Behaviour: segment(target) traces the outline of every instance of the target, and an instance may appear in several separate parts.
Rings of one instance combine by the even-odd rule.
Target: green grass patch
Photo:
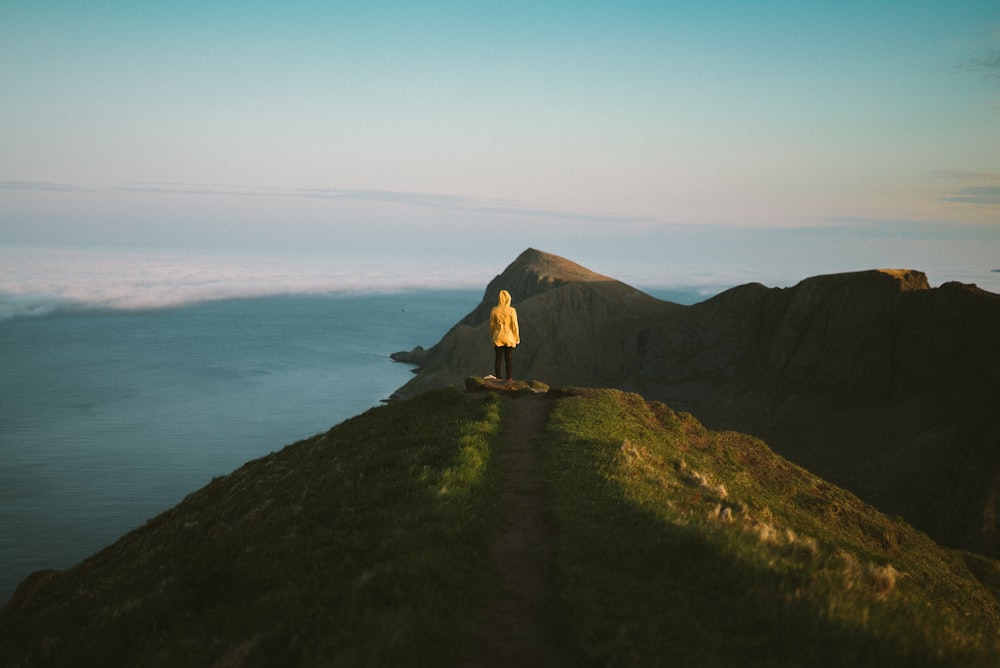
[[[741,434],[708,432],[692,417],[619,391],[566,392],[551,415],[545,462],[551,479],[554,521],[559,530],[558,557],[564,612],[581,648],[598,665],[645,666],[669,661],[680,665],[914,665],[995,665],[1000,652],[996,634],[1000,626],[996,597],[975,578],[961,555],[944,549],[900,520],[888,518],[849,494],[775,455],[762,442]],[[983,582],[996,572],[979,563]]]
[[[81,666],[340,666],[465,665],[490,628],[480,628],[500,587],[488,545],[499,527],[503,470],[495,457],[504,411],[521,391],[477,386],[474,393],[440,390],[369,411],[318,435],[254,461],[213,482],[72,570],[35,575],[0,612],[0,665]],[[708,431],[694,418],[628,392],[572,389],[549,392],[554,402],[540,447],[556,544],[554,569],[559,636],[569,654],[595,666],[716,665],[817,666],[992,666],[1000,664],[1000,568],[994,560],[942,548],[900,520],[884,516],[852,495],[773,454],[761,441],[736,433]]]
[[[6,608],[0,622],[4,643],[0,657],[31,657],[40,665],[143,665],[343,666],[446,665],[457,657],[483,599],[490,592],[487,542],[493,527],[496,487],[490,466],[492,444],[499,427],[502,400],[493,395],[469,395],[448,389],[375,409],[319,435],[252,462],[209,485],[76,568],[50,577],[39,592]],[[29,619],[46,634],[18,633],[19,619]]]

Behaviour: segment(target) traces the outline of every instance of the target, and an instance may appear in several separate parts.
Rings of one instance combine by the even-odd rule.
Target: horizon
[[[994,137],[1000,136],[1000,5],[992,1],[809,4],[779,1],[760,4],[536,3],[504,8],[477,4],[372,2],[356,6],[305,1],[282,6],[223,2],[210,6],[112,1],[98,7],[44,0],[0,6],[1,81],[8,96],[0,120],[0,292],[34,301],[53,298],[119,304],[300,292],[485,284],[528,246],[553,253],[641,288],[691,286],[709,291],[752,281],[784,287],[812,275],[891,267],[924,270],[933,285],[957,279],[1000,293],[1000,169]],[[154,300],[142,279],[143,263],[153,263]],[[42,277],[32,264],[51,267]]]
[[[226,253],[187,250],[41,247],[0,247],[0,322],[12,318],[84,312],[92,310],[139,311],[179,307],[221,300],[277,297],[385,294],[419,291],[467,291],[478,294],[520,254],[492,267],[477,262],[405,257],[380,262],[368,256],[332,258],[325,254]],[[1000,295],[1000,271],[957,270],[934,273],[915,267],[886,267],[860,266],[842,270],[793,275],[786,268],[761,270],[760,274],[730,267],[654,267],[627,263],[597,268],[581,263],[587,268],[623,282],[656,297],[690,305],[742,284],[761,283],[768,287],[790,287],[812,276],[861,270],[901,268],[924,271],[932,288],[950,281],[966,282]]]

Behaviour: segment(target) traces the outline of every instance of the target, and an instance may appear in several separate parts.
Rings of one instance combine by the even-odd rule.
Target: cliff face
[[[931,290],[923,273],[910,271],[875,271],[810,278],[789,289],[767,289],[760,286],[742,286],[692,308],[654,337],[663,343],[654,358],[648,359],[642,381],[648,394],[686,408],[717,428],[732,428],[760,435],[788,457],[849,488],[889,512],[902,515],[946,543],[997,554],[996,495],[1000,425],[996,417],[1000,385],[1000,298],[970,286],[950,284]]]
[[[464,376],[489,374],[492,364],[487,319],[501,287],[511,291],[521,324],[522,343],[515,354],[515,377],[539,379],[551,386],[621,387],[693,413],[710,427],[740,430],[762,437],[784,455],[849,488],[886,511],[902,515],[943,542],[995,554],[1000,553],[996,521],[1000,467],[1000,296],[954,282],[932,289],[923,273],[910,270],[878,270],[812,277],[786,290],[749,283],[690,307],[660,301],[622,283],[555,256],[529,249],[488,285],[482,303],[430,349],[418,375],[398,392],[403,397],[446,384],[460,385]]]

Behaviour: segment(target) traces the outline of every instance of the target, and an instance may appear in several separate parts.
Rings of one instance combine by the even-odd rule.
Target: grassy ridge
[[[28,656],[34,665],[99,666],[359,666],[448,664],[491,587],[486,542],[496,504],[489,469],[492,439],[499,426],[501,401],[495,396],[471,397],[452,390],[424,395],[403,403],[381,407],[340,424],[327,433],[289,446],[220,478],[71,571],[36,576],[25,588],[34,590],[33,596],[18,596],[0,612],[0,665],[12,667]]]
[[[488,546],[497,529],[503,473],[494,454],[509,398],[443,389],[373,410],[223,476],[74,569],[34,575],[0,612],[0,665],[87,666],[314,666],[457,665],[475,656],[482,618],[498,585]],[[554,573],[563,624],[576,653],[606,666],[688,665],[996,665],[1000,656],[997,562],[944,550],[901,521],[885,517],[839,489],[774,455],[763,443],[740,434],[707,432],[694,418],[615,390],[550,391],[553,407],[540,446],[557,549]]]
[[[1000,615],[994,595],[975,578],[960,555],[943,549],[903,522],[883,516],[854,497],[778,457],[757,440],[740,434],[709,432],[690,416],[678,415],[662,404],[649,404],[637,396],[610,390],[585,392],[560,400],[552,415],[546,451],[560,536],[559,565],[568,624],[597,664],[649,666],[666,656],[682,665],[995,665],[1000,655]],[[980,568],[995,575],[995,562],[980,562]]]

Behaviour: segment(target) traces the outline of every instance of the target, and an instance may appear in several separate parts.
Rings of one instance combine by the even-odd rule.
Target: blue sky
[[[0,292],[27,292],[9,257],[43,257],[46,249],[121,249],[129,254],[179,252],[186,258],[241,257],[310,258],[438,275],[450,263],[473,283],[492,276],[530,245],[639,284],[686,282],[793,282],[810,274],[901,265],[928,271],[933,282],[971,276],[989,282],[1000,265],[1000,4],[996,0],[943,2],[271,2],[5,2],[0,12],[0,256],[8,252],[7,270],[0,269]]]

